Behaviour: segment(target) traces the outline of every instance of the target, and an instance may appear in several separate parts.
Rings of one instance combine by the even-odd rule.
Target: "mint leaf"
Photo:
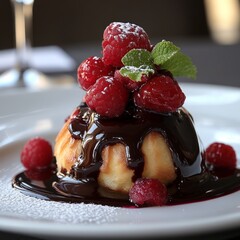
[[[143,65],[138,67],[132,66],[126,66],[121,68],[120,70],[120,74],[125,77],[127,77],[134,81],[141,81],[142,76],[144,75],[149,76],[150,74],[154,74],[155,70],[150,67],[146,65]]]
[[[178,52],[180,51],[180,48],[177,47],[172,43],[168,41],[164,40],[156,44],[151,53],[151,54],[153,58],[154,64],[159,65],[160,65],[167,61],[172,57]]]
[[[190,58],[182,53],[183,52],[179,52],[177,53],[167,61],[161,65],[161,68],[169,71],[176,77],[183,76],[194,79],[196,78],[197,70],[195,66],[192,63]]]
[[[152,56],[150,52],[144,49],[133,49],[126,53],[125,55],[122,59],[122,63],[126,66],[129,66],[140,67],[144,65],[151,66],[152,68],[153,64],[153,61]]]
[[[192,62],[190,58],[181,52],[181,49],[176,46],[172,43],[168,41],[163,40],[163,41],[156,44],[151,53],[153,60],[154,64],[159,65],[160,65],[161,69],[164,69],[171,72],[172,73],[174,77],[181,76],[189,77],[190,78],[195,79],[196,77],[197,71],[196,67]]]
[[[154,69],[153,59],[151,53],[145,49],[133,49],[126,53],[125,55],[122,59],[122,62],[125,66],[120,69],[120,74],[125,77],[127,77],[134,81],[141,81],[142,76],[144,75],[149,76],[150,74],[154,74],[155,70]]]

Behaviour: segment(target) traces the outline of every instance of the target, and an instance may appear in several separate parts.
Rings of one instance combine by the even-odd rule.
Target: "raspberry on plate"
[[[168,195],[166,186],[156,179],[150,179],[144,178],[142,179],[137,179],[136,181],[130,190],[129,195],[131,203],[132,202],[137,205],[157,206],[161,206],[166,204],[167,200],[167,195]]]
[[[93,86],[89,88],[89,89],[86,94],[85,99],[87,105],[94,111],[102,116],[107,117],[118,117],[124,112],[126,104],[127,104],[128,100],[129,93],[127,89],[121,82],[117,80],[113,77],[108,76],[104,76],[104,77],[99,78]]]
[[[102,46],[103,48],[103,59],[104,63],[108,65],[112,65],[116,67],[120,67],[123,66],[121,59],[126,53],[132,49],[138,49],[136,48],[151,50],[151,45],[148,36],[144,29],[134,24],[128,23],[117,22],[113,22],[104,30]]]
[[[134,101],[137,106],[150,110],[158,112],[171,112],[175,111],[182,106],[186,98],[180,87],[176,81],[169,76],[161,75],[162,76],[157,76],[146,82],[134,95]]]
[[[79,84],[84,90],[88,90],[96,81],[99,78],[103,76],[112,75],[113,75],[113,67],[108,65],[105,65],[101,58],[94,56],[95,57],[90,57],[83,61],[79,66],[77,72],[78,80]]]
[[[223,168],[234,169],[236,166],[237,161],[236,156],[235,149],[234,151],[233,147],[227,144],[222,143],[218,142],[214,142],[207,147],[205,153],[206,161],[211,164],[215,167],[219,168]]]
[[[53,154],[52,147],[48,141],[44,139],[39,137],[35,137],[26,142],[21,152],[21,156],[20,156],[23,166],[27,169],[40,169],[48,167],[52,162],[53,158]]]

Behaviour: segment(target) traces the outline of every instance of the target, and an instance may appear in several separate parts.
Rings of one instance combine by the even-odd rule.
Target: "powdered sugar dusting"
[[[117,209],[119,208],[114,207],[104,206],[92,204],[86,204],[82,203],[78,204],[49,201],[38,199],[31,197],[25,195],[16,189],[12,188],[11,183],[11,178],[6,176],[1,169],[0,174],[0,187],[1,185],[0,200],[1,204],[0,213],[1,216],[21,219],[28,220],[34,220],[52,222],[64,223],[79,224],[79,223],[86,224],[100,224],[109,223],[117,221]]]
[[[140,27],[135,24],[130,23],[114,22],[112,24],[112,28],[116,28],[117,27],[119,31],[120,31],[123,36],[126,35],[128,35],[130,33],[137,34],[137,36],[140,32],[140,34],[145,31]]]
[[[137,37],[141,38],[145,38],[146,36],[146,32],[141,27],[131,23],[114,22],[110,24],[111,25],[107,28],[106,29],[104,35],[104,39],[106,39],[110,40],[110,39],[112,36],[116,42],[124,42],[125,39],[130,35],[134,35]],[[112,35],[112,33],[114,33],[113,37]],[[116,34],[117,33],[119,34]]]
[[[103,49],[102,54],[103,52],[103,62],[108,65],[113,65],[111,66],[120,67],[124,65],[121,61],[122,57],[129,51],[134,48],[138,48],[150,50],[151,46],[149,39],[147,34],[142,27],[136,25],[128,22],[127,23],[119,22],[112,22],[104,31],[102,45]]]

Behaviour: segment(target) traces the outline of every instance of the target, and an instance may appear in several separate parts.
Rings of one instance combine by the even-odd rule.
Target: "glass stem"
[[[17,62],[16,64],[19,71],[23,71],[27,68],[29,67],[30,58],[31,52],[32,28],[32,18],[33,4],[34,0],[12,0],[13,5],[14,9],[15,21],[15,30],[16,46]]]

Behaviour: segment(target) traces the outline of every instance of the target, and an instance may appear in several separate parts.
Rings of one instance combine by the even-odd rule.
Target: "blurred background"
[[[101,41],[103,31],[108,24],[113,21],[126,21],[138,24],[146,30],[150,38],[156,38],[160,39],[165,38],[190,38],[207,37],[209,33],[204,5],[204,1],[200,0],[170,0],[166,1],[160,0],[123,0],[119,1],[105,0],[93,0],[89,1],[77,0],[35,0],[33,8],[33,46],[51,45],[54,44],[62,46],[86,42]],[[11,48],[15,46],[14,37],[14,24],[13,13],[10,0],[1,0],[0,3],[0,49]]]
[[[36,63],[33,67],[48,76],[66,80],[67,76],[71,76],[76,84],[76,70],[81,61],[90,56],[94,55],[101,56],[101,44],[103,31],[109,23],[115,21],[130,22],[142,26],[148,34],[153,44],[164,39],[172,41],[182,49],[184,53],[190,56],[197,67],[198,73],[196,81],[181,79],[179,80],[194,83],[206,83],[240,87],[240,79],[239,75],[240,61],[240,0],[121,0],[117,1],[111,0],[35,0],[33,6],[33,16],[31,37],[33,49],[32,53],[36,53],[34,59],[32,54],[28,57],[28,64]],[[7,84],[13,75],[7,70],[14,69],[16,57],[15,52],[16,43],[15,38],[15,24],[12,0],[0,0],[0,89]],[[1,239],[33,239],[25,237],[5,234],[0,231]],[[32,0],[15,0],[19,3],[24,2],[31,4]],[[25,66],[21,66],[21,71],[25,71]],[[42,87],[47,82],[41,81]],[[24,34],[20,29],[19,35]],[[30,80],[34,79],[32,74]],[[20,21],[16,22],[21,25]]]
[[[234,72],[226,67],[226,63],[232,68],[232,62],[239,61],[239,58],[231,59],[232,54],[239,56],[240,54],[239,46],[240,32],[240,13],[239,0],[167,0],[123,0],[119,1],[105,0],[93,0],[89,1],[77,0],[34,0],[33,10],[32,47],[47,46],[59,46],[72,57],[76,64],[73,68],[73,72],[79,63],[85,58],[93,54],[100,55],[102,50],[100,49],[103,31],[108,24],[113,21],[119,21],[135,23],[143,27],[148,34],[153,43],[165,39],[176,42],[185,52],[191,56],[200,69],[199,73],[204,82],[211,82],[210,77],[228,76],[230,72]],[[0,51],[15,48],[14,16],[12,7],[11,0],[0,0]],[[219,62],[218,76],[206,62],[216,61],[212,55],[219,54],[217,58]],[[236,62],[233,69],[238,68]],[[0,73],[1,71],[1,57],[0,59]],[[226,71],[220,70],[223,66]],[[226,57],[230,63],[225,62]],[[208,75],[203,74],[208,70]],[[228,84],[223,81],[220,84]]]

